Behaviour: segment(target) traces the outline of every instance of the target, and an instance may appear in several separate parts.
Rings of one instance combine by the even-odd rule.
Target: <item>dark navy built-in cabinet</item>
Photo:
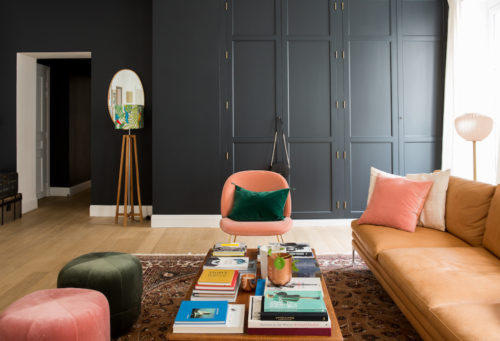
[[[220,214],[220,194],[224,180],[234,171],[252,169],[268,169],[271,158],[276,116],[282,117],[291,161],[290,183],[294,218],[339,218],[359,216],[365,208],[371,166],[393,173],[429,172],[440,167],[447,0],[153,0],[153,168],[153,198],[154,214]],[[281,133],[278,140],[278,160],[284,160]]]
[[[224,177],[235,171],[250,169],[267,169],[271,158],[276,116],[282,117],[291,160],[290,185],[293,190],[293,217],[298,218],[338,218],[359,216],[365,208],[370,166],[394,173],[429,172],[440,167],[446,15],[444,0],[229,0],[223,7],[222,25],[220,76],[221,160]],[[278,159],[284,160],[281,134],[279,134]]]

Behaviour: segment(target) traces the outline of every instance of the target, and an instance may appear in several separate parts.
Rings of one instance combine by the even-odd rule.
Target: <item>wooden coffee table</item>
[[[247,334],[248,309],[249,305],[249,297],[254,295],[256,292],[245,292],[240,289],[235,304],[245,304],[245,334],[202,334],[172,333],[172,327],[169,328],[167,335],[167,340],[253,340],[325,340],[343,340],[339,325],[336,317],[326,285],[322,276],[321,281],[323,289],[323,293],[325,302],[331,322],[331,336],[317,336],[265,335],[251,335]],[[250,259],[257,259],[257,249],[248,249],[247,254]],[[195,280],[186,294],[185,300],[190,300],[191,294],[197,280]],[[196,279],[200,276],[206,259],[211,255],[211,250],[209,250],[199,270]],[[258,265],[257,275],[260,276],[260,266]]]

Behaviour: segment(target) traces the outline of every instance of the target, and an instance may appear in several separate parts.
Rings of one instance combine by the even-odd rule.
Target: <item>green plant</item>
[[[285,261],[284,257],[278,255],[274,260],[274,267],[278,270],[279,270],[283,269],[285,265]],[[292,269],[293,271],[298,272],[299,270],[296,265],[296,264],[298,261],[297,259],[293,259],[293,256],[292,259]],[[270,249],[268,251],[268,256],[271,256],[273,251],[274,250]],[[285,249],[286,248],[281,247],[280,250],[281,251]]]

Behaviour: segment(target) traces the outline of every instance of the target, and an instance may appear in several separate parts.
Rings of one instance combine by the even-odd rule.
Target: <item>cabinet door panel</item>
[[[349,48],[350,62],[349,76],[350,84],[349,89],[351,113],[351,136],[358,137],[364,136],[379,137],[383,137],[392,136],[392,114],[391,95],[392,91],[391,76],[391,46],[390,42],[384,41],[351,41]]]
[[[405,119],[404,126],[405,136],[436,136],[440,135],[442,130],[443,90],[443,58],[442,53],[444,52],[440,41],[406,41],[403,45],[403,72],[404,102],[403,107]]]
[[[440,152],[440,143],[434,142],[424,142],[420,143],[416,142],[405,143],[405,173],[430,173],[440,168],[440,161],[441,157]]]
[[[273,147],[272,143],[235,143],[233,149],[234,147],[234,168],[235,172],[246,170],[263,169],[267,169],[271,160],[272,148]]]
[[[291,159],[293,163],[292,173],[290,179],[290,186],[295,189],[292,193],[293,203],[293,211],[296,213],[331,213],[332,209],[331,188],[332,188],[331,157],[331,149],[329,143],[290,143]]]
[[[441,0],[427,0],[421,1],[409,0],[402,0],[402,31],[404,35],[417,35],[421,36],[430,35],[442,35],[444,26],[443,23],[443,4]]]
[[[249,35],[253,36],[266,35],[272,35],[276,34],[276,14],[275,12],[276,4],[274,0],[235,0],[232,3],[233,21],[232,31],[233,35]]]
[[[277,111],[276,90],[276,47],[274,41],[238,41],[234,43],[233,53],[234,73],[233,104],[234,130],[234,137],[272,137],[274,126],[274,118]]]
[[[391,173],[393,172],[392,147],[392,143],[353,143],[351,146],[351,173],[350,186],[352,195],[351,196],[352,205],[351,206],[352,211],[358,214],[365,210],[370,178],[370,167],[374,167],[383,171]]]
[[[330,28],[329,13],[330,13],[328,0],[287,0],[288,8],[288,24],[287,35],[329,35]]]
[[[397,97],[398,93],[397,58],[396,0],[354,0],[348,2],[344,16],[347,20],[344,24],[344,38],[347,51],[347,60],[344,67],[344,94],[348,99],[346,144],[349,154],[345,175],[347,209],[346,216],[359,217],[365,209],[371,166],[390,172],[398,172],[398,114]]]
[[[290,123],[290,137],[330,137],[331,109],[330,46],[329,41],[290,41],[288,51],[289,64],[288,71],[289,113]]]
[[[349,34],[357,36],[386,36],[390,35],[390,26],[391,22],[390,17],[390,0],[373,0],[369,1],[363,0],[350,0],[349,3],[350,16],[349,27]]]

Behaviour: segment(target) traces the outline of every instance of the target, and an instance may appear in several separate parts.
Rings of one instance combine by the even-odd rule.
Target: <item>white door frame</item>
[[[16,166],[19,177],[19,192],[23,194],[22,212],[25,213],[38,208],[38,201],[36,193],[36,87],[37,59],[91,59],[91,52],[31,52],[29,53],[17,53],[16,111],[16,149],[17,159]]]
[[[36,149],[37,159],[36,163],[37,171],[37,199],[40,199],[49,195],[50,173],[50,67],[37,63],[37,113],[36,121],[37,126]],[[44,164],[39,164],[41,160]]]

